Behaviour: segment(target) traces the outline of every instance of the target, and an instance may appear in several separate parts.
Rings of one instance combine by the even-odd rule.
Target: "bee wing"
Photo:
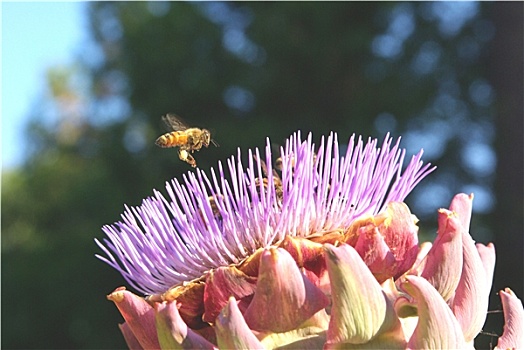
[[[185,130],[189,128],[187,124],[178,116],[174,114],[170,113],[169,113],[164,116],[162,116],[162,119],[168,128],[177,131],[181,131]]]

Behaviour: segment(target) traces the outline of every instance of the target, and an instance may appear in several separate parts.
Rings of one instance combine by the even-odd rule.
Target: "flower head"
[[[495,260],[494,245],[475,244],[469,232],[473,195],[457,194],[448,209],[439,209],[437,240],[419,246],[417,220],[403,201],[416,184],[435,168],[421,162],[422,151],[412,157],[406,168],[402,170],[405,153],[388,135],[379,149],[375,140],[350,139],[345,153],[340,152],[336,133],[322,139],[317,150],[310,134],[304,142],[296,132],[281,150],[278,166],[280,173],[273,169],[269,139],[263,161],[258,150],[249,151],[248,165],[244,168],[240,151],[227,162],[227,173],[221,163],[209,176],[201,170],[185,175],[182,183],[175,179],[166,185],[168,198],[157,192],[139,207],[127,208],[120,222],[102,227],[109,239],[97,243],[106,254],[98,257],[119,271],[134,288],[149,296],[144,299],[120,287],[107,297],[117,305],[126,322],[120,327],[130,348],[274,348],[288,345],[297,348],[469,348],[485,320]],[[501,295],[508,324],[498,346],[511,347],[522,346],[524,317],[521,303],[509,289]]]
[[[286,143],[285,148],[281,149],[281,176],[273,171],[270,143],[267,139],[265,162],[260,161],[259,151],[249,152],[248,167],[244,168],[239,149],[238,156],[227,161],[228,175],[220,162],[218,166],[218,175],[212,168],[210,177],[199,169],[184,176],[183,184],[176,179],[166,184],[168,199],[156,190],[153,197],[145,199],[140,207],[126,208],[121,222],[102,227],[108,238],[98,244],[107,256],[100,258],[119,271],[134,288],[146,294],[160,293],[179,283],[200,277],[207,270],[238,263],[258,250],[280,242],[287,236],[296,237],[321,236],[328,232],[344,232],[356,218],[375,215],[383,211],[389,202],[402,202],[418,182],[434,169],[421,162],[422,151],[411,159],[406,169],[401,171],[406,151],[399,148],[400,139],[394,144],[388,134],[379,149],[376,140],[370,140],[365,144],[354,136],[349,140],[345,154],[340,154],[337,135],[333,133],[326,140],[322,139],[319,149],[315,150],[311,134],[303,142],[297,132]]]

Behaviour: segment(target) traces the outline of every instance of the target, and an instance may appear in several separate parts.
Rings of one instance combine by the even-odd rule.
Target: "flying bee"
[[[168,114],[162,117],[162,119],[169,129],[174,131],[164,134],[157,138],[156,143],[157,146],[164,148],[179,147],[178,151],[179,159],[186,162],[193,167],[196,167],[196,161],[191,154],[195,151],[199,151],[203,146],[207,148],[211,142],[215,147],[219,146],[217,142],[212,139],[210,132],[206,129],[202,129],[194,127],[188,127],[186,123],[179,117],[177,115],[168,113]]]

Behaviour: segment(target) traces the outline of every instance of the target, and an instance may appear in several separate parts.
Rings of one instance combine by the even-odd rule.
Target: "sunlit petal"
[[[350,228],[357,231],[354,234],[358,235],[355,247],[366,264],[375,276],[379,284],[392,277],[396,279],[410,268],[416,260],[418,251],[418,228],[416,225],[417,220],[411,213],[406,204],[398,202],[392,202],[387,205],[387,209],[370,220],[364,221],[356,221]],[[358,229],[354,226],[361,225]]]
[[[300,271],[289,253],[281,248],[269,248],[261,255],[260,269],[256,291],[252,301],[244,315],[247,323],[251,329],[262,331],[284,332],[297,327],[316,313],[328,305],[329,301],[326,296],[305,277]]]
[[[463,193],[455,195],[450,204],[449,210],[455,212],[457,215],[464,231],[469,232],[471,218],[472,212],[472,203],[474,196],[473,194],[467,195]]]
[[[434,286],[446,301],[450,299],[454,294],[459,283],[463,264],[462,233],[461,224],[456,214],[444,209],[440,209],[438,215],[438,235],[432,247],[427,256],[422,276]]]
[[[379,284],[369,270],[353,247],[345,244],[338,247],[326,245],[325,249],[327,265],[332,287],[332,296],[333,302],[330,322],[326,341],[331,344],[344,343],[362,344],[367,342],[376,336],[386,320],[387,302]]]
[[[496,259],[495,248],[493,242],[486,245],[477,242],[476,247],[481,259],[485,271],[487,284],[486,288],[488,292],[491,290],[494,272]]]
[[[503,333],[501,337],[499,337],[496,349],[524,349],[524,310],[522,302],[513,292],[511,289],[507,288],[499,293],[500,295],[502,303],[504,314],[505,323]]]
[[[155,323],[155,312],[152,306],[147,303],[144,299],[128,291],[122,286],[107,296],[108,300],[113,301],[119,310],[137,340],[144,349],[159,349],[160,345],[158,341]]]
[[[402,284],[402,288],[410,295],[414,298],[418,309],[418,323],[408,344],[408,349],[463,349],[465,345],[464,337],[460,326],[447,304],[435,288],[427,281],[424,278],[416,276],[406,276],[406,281]]]
[[[230,297],[232,296],[239,299],[252,295],[255,291],[257,278],[248,276],[234,266],[229,267],[223,267],[210,271],[206,279],[203,302],[204,300],[205,311],[203,317],[203,321],[213,323],[223,307],[225,307]]]
[[[488,282],[483,263],[473,240],[469,232],[470,221],[471,219],[473,195],[457,194],[453,199],[450,205],[450,210],[457,215],[462,228],[463,266],[459,283],[456,292],[452,298],[451,307],[462,328],[466,342],[471,342],[481,330],[486,318],[487,314],[489,298],[489,292],[488,283],[490,286],[492,282]]]
[[[163,350],[164,349],[215,349],[215,346],[204,338],[190,329],[182,319],[178,312],[176,302],[164,302],[155,304],[156,314],[156,324],[159,342]]]
[[[222,349],[264,349],[263,345],[251,331],[247,325],[238,307],[235,299],[232,296],[228,301],[224,308],[218,316],[216,320],[216,330],[218,346]]]

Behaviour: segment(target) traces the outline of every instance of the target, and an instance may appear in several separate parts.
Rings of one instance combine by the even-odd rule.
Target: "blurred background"
[[[100,226],[118,221],[125,205],[136,206],[156,188],[164,192],[165,181],[193,170],[178,159],[176,151],[157,148],[153,141],[165,131],[159,116],[173,111],[194,125],[209,128],[220,145],[195,154],[200,168],[208,171],[241,149],[263,147],[267,136],[278,147],[295,131],[313,132],[314,139],[335,130],[343,143],[352,133],[382,139],[387,132],[399,137],[410,155],[424,148],[424,160],[439,166],[407,199],[414,213],[419,217],[422,239],[435,237],[437,208],[447,207],[455,192],[475,193],[472,235],[479,243],[495,242],[498,254],[490,310],[502,309],[496,291],[509,286],[523,299],[523,34],[523,2],[339,2],[333,3],[261,2],[129,2],[3,3],[2,8],[2,287],[2,348],[123,348],[125,344],[116,324],[123,320],[106,295],[125,282],[121,276],[93,256],[100,251],[93,241],[104,237]],[[502,314],[490,314],[484,331],[502,334]],[[489,348],[497,338],[482,334],[476,340],[478,348]]]

